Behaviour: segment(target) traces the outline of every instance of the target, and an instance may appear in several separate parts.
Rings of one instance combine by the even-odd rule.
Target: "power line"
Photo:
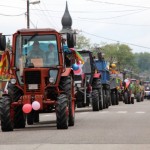
[[[97,20],[108,19],[112,19],[126,16],[139,13],[143,11],[147,10],[149,9],[145,9],[143,10],[142,10],[130,13],[122,15],[112,17],[104,18],[87,18],[77,17],[80,19],[84,19],[93,20]]]
[[[150,6],[142,6],[134,5],[122,4],[118,3],[106,2],[94,0],[85,0],[88,1],[100,3],[110,4],[115,5],[119,5],[123,6],[132,7],[145,8],[150,8]]]
[[[46,13],[48,17],[50,17],[54,23],[55,25],[55,27],[59,28],[56,22],[55,23],[55,19],[53,19],[53,18],[49,12],[47,13],[49,14]],[[43,0],[43,4],[46,10],[46,8],[47,8]],[[49,22],[51,22],[50,20]],[[49,21],[49,18],[48,19]]]
[[[120,40],[115,40],[110,38],[104,37],[90,33],[86,32],[87,31],[82,31],[83,33],[94,36],[100,38],[101,38],[112,41],[126,44],[138,47],[143,48],[150,49],[150,47],[147,47],[135,44],[126,42],[118,41]]]
[[[69,11],[72,13],[104,13],[109,12],[107,13],[117,12],[115,13],[119,12],[123,12],[136,11],[141,10],[142,9],[130,9],[128,10],[109,10],[95,11]],[[44,11],[57,12],[64,12],[59,10],[44,9],[29,9],[32,10]],[[0,7],[16,8],[19,9],[25,9],[27,8],[13,6],[5,5],[0,5]]]
[[[150,27],[150,24],[146,24],[148,25],[145,24],[146,25],[143,24],[129,24],[119,23],[115,22],[117,23],[113,22],[103,22],[99,20],[92,20],[88,19],[84,20],[86,19],[80,19],[82,18],[78,19],[80,18],[74,18],[74,20],[78,20],[88,22],[94,23],[93,22],[105,24],[111,24],[125,26],[132,26],[136,27],[134,26],[141,27]]]
[[[12,17],[15,16],[13,17],[17,16],[20,16],[25,15],[25,12],[20,14],[14,15],[2,14],[0,14],[2,16]]]

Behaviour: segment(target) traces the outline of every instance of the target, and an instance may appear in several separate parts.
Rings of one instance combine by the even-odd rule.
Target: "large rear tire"
[[[131,104],[134,104],[134,97],[131,97]]]
[[[111,101],[112,105],[116,105],[116,94],[113,92],[111,92]]]
[[[56,111],[57,125],[57,129],[68,129],[68,118],[69,120],[68,113],[68,100],[66,95],[64,94],[62,94],[58,96],[57,99]]]
[[[12,83],[8,83],[8,88],[7,86],[8,92],[8,93],[12,99],[13,102],[17,102],[22,95],[23,95],[23,91],[22,91],[17,87],[16,86],[11,84]]]
[[[107,103],[107,99],[105,91],[106,90],[102,90],[103,96],[103,109],[106,109]]]
[[[1,98],[0,102],[1,114],[1,130],[4,132],[9,131],[13,131],[13,127],[14,129],[13,125],[13,121],[12,121],[13,119],[11,117],[12,113],[11,112],[11,106],[10,108],[11,102],[11,97],[9,95],[5,95]]]
[[[92,92],[92,107],[93,111],[99,111],[99,95],[98,90],[94,89]]]
[[[141,96],[139,92],[138,94],[137,92],[136,97],[137,102],[140,102],[141,100]]]
[[[14,128],[25,128],[25,118],[24,114],[22,110],[22,106],[16,106],[14,109]]]
[[[128,101],[128,93],[126,92],[124,92],[124,100],[125,104],[126,104],[130,103]]]
[[[73,77],[72,76],[68,76],[66,77],[62,77],[60,83],[59,87],[60,87],[61,90],[65,91],[66,96],[67,95],[69,102],[68,106],[69,108],[68,107],[69,111],[69,118],[68,122],[69,126],[74,126],[75,122],[75,101],[74,90],[74,86]]]
[[[34,123],[38,123],[39,121],[39,112],[37,111],[32,110],[28,115],[27,113],[27,124],[29,125],[33,125]]]

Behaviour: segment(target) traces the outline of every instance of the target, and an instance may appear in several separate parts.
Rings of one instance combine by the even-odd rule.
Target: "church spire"
[[[62,25],[62,29],[71,29],[72,23],[72,19],[68,10],[68,5],[66,0],[66,8],[63,16],[61,21]]]

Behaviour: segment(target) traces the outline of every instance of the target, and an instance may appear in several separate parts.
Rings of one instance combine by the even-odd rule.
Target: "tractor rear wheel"
[[[22,106],[16,106],[14,109],[14,128],[25,128],[25,117],[22,110]]]
[[[107,92],[107,90],[105,91],[106,101],[106,105],[105,105],[107,109],[109,106],[109,96]]]
[[[19,88],[14,85],[13,85],[10,83],[8,83],[8,88],[7,86],[8,90],[8,93],[12,99],[13,103],[15,101],[16,103],[19,99],[23,94],[23,93]]]
[[[68,115],[68,100],[66,95],[64,94],[62,94],[57,97],[56,111],[57,125],[57,129],[68,129],[68,118],[69,120]]]
[[[119,105],[119,95],[117,90],[116,95],[116,105]]]
[[[140,93],[137,93],[136,96],[137,102],[140,102],[141,101],[141,97]]]
[[[29,125],[33,125],[33,123],[35,123],[39,122],[39,112],[37,111],[32,110],[28,115],[27,113],[27,124]]]
[[[134,97],[131,97],[131,104],[134,104]]]
[[[116,105],[116,95],[113,91],[111,94],[111,101],[112,105]]]
[[[124,94],[124,100],[125,104],[126,104],[130,103],[128,101],[128,93],[126,91]]]
[[[73,78],[72,76],[68,76],[66,77],[62,77],[60,81],[60,85],[59,86],[61,90],[65,91],[65,93],[68,97],[69,102],[68,106],[69,104],[68,108],[69,106],[68,110],[69,108],[69,119],[68,117],[69,121],[68,119],[69,126],[74,126],[75,122],[75,101],[74,97],[75,99],[74,92],[74,85]]]
[[[1,99],[0,103],[1,113],[1,128],[3,132],[9,131],[13,131],[13,121],[12,121],[13,119],[11,117],[12,114],[10,105],[11,105],[11,97],[8,95],[4,95]]]
[[[92,105],[93,111],[99,111],[99,94],[98,90],[94,89],[92,92]]]
[[[105,92],[105,90],[102,90],[103,94],[103,109],[105,109],[107,104],[107,98]]]

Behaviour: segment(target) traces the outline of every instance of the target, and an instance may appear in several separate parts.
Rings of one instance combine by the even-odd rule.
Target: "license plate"
[[[38,89],[38,84],[29,84],[28,87],[30,90],[37,89]]]

